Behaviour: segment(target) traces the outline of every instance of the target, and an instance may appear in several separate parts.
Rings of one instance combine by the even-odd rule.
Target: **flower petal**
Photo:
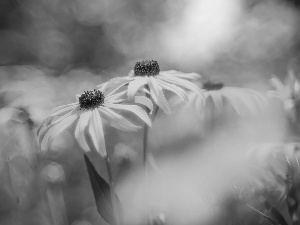
[[[116,77],[118,78],[114,78],[107,82],[107,84],[103,85],[100,89],[100,91],[104,92],[105,96],[110,95],[114,93],[122,87],[129,83],[132,79],[131,78],[121,77]]]
[[[140,107],[136,105],[118,104],[105,104],[104,106],[111,108],[120,110],[124,110],[129,111],[135,114],[136,115],[145,122],[151,127],[151,121],[146,112]]]
[[[37,133],[38,131],[38,135],[41,135],[39,134],[44,133],[44,129],[48,129],[46,128],[50,125],[54,125],[58,123],[68,117],[75,113],[74,109],[73,111],[67,112],[69,111],[64,112],[64,115],[60,115],[62,116],[60,117],[54,121],[53,122],[54,118],[55,117],[51,116],[50,117],[46,119],[46,122],[39,127]],[[47,126],[43,127],[44,124]]]
[[[105,89],[107,84],[109,83],[107,82],[103,82],[105,83],[102,83],[96,86],[97,89],[101,90]]]
[[[171,76],[169,75],[184,79],[194,80],[202,78],[201,77],[201,75],[197,73],[194,72],[190,73],[186,73],[179,71],[174,70],[170,70],[168,71],[164,71],[160,72],[160,75],[167,76]]]
[[[135,79],[129,83],[128,88],[128,97],[131,101],[132,100],[137,91],[144,85],[148,83],[147,82],[148,78],[146,77],[135,77],[137,78],[133,78]]]
[[[63,109],[69,107],[76,105],[78,105],[78,102],[73,103],[69,104],[68,104],[56,107],[55,108],[51,110],[50,115],[51,115],[57,112],[58,111]]]
[[[127,93],[127,90],[120,92],[116,94],[110,95],[112,94],[107,95],[105,98],[106,101],[111,100],[118,99],[123,96],[123,95]]]
[[[284,92],[284,84],[278,79],[279,78],[275,76],[271,78],[270,81],[271,85],[278,91],[280,92]]]
[[[188,100],[186,92],[181,88],[176,86],[176,85],[168,83],[162,80],[157,79],[157,81],[162,88],[167,90],[171,91],[177,95],[185,102],[189,101]]]
[[[41,147],[42,145],[42,150],[47,150],[50,148],[53,141],[56,135],[63,131],[64,130],[68,127],[76,120],[78,116],[77,114],[73,114],[59,123],[49,129],[49,130],[46,134],[42,141]]]
[[[203,95],[199,95],[198,93],[192,92],[190,93],[192,93],[196,96],[194,98],[195,104],[195,108],[199,114],[200,113],[203,112],[205,103],[205,98],[204,100]]]
[[[107,107],[102,107],[98,109],[101,114],[106,121],[112,126],[120,130],[127,131],[135,131],[141,128],[140,126],[135,125],[129,121],[119,114],[116,113],[112,110]]]
[[[134,70],[132,70],[128,73],[128,77],[134,77]]]
[[[61,108],[61,109],[54,112],[55,113],[50,114],[50,117],[59,116],[65,114],[65,113],[70,111],[74,109],[78,106],[78,103],[75,104],[70,106],[65,106],[67,107]]]
[[[203,95],[199,95],[198,93],[194,92],[189,92],[188,95],[189,100],[189,104],[195,107],[196,113],[197,111],[200,115],[203,112],[205,104],[205,98],[203,98]]]
[[[230,104],[237,112],[240,116],[245,116],[250,113],[253,115],[257,114],[258,112],[262,112],[266,109],[265,108],[268,103],[267,98],[266,98],[260,93],[254,90],[249,89],[245,88],[224,88],[223,92],[222,92],[225,97]]]
[[[145,106],[150,110],[149,114],[152,114],[153,109],[153,105],[152,101],[148,98],[144,96],[135,96],[134,102],[140,104],[141,104]]]
[[[92,113],[90,112],[92,111],[86,111],[88,112],[83,112],[80,116],[78,122],[76,126],[75,132],[75,136],[77,141],[80,146],[85,152],[89,152],[90,151],[90,147],[88,146],[87,141],[85,135],[85,131]]]
[[[89,133],[92,141],[98,153],[103,157],[107,155],[105,144],[102,121],[98,110],[92,110],[92,115],[89,121]]]
[[[73,110],[63,115],[51,123],[52,124],[56,124],[60,122],[70,116],[76,114],[76,112],[79,112],[77,110]]]
[[[162,76],[158,75],[157,78],[165,81],[169,83],[171,83],[175,84],[179,86],[195,92],[202,94],[201,90],[194,84],[190,81],[183,79],[175,77],[169,76]]]
[[[148,89],[144,88],[140,91],[138,92],[141,93],[145,93],[150,95],[150,93]]]
[[[152,97],[155,102],[165,113],[170,114],[171,112],[168,104],[166,100],[163,91],[162,93],[162,89],[160,86],[156,81],[155,78],[149,77],[148,83],[150,90],[151,97]]]
[[[290,68],[288,71],[288,74],[285,80],[285,85],[290,87],[294,87],[293,86],[296,81],[296,79],[293,69]]]
[[[218,110],[222,110],[223,104],[222,95],[223,94],[218,91],[211,90],[213,91],[208,91],[203,94],[208,96],[206,97],[208,98],[210,97],[213,101],[214,105],[217,109]]]
[[[42,141],[47,133],[54,125],[55,124],[51,124],[47,126],[43,128],[44,129],[40,131],[39,134],[38,139],[39,147],[41,150],[41,145]]]
[[[46,127],[52,122],[53,118],[54,117],[48,117],[42,121],[37,128],[37,132],[36,130],[37,134],[37,136],[39,136],[41,129],[45,126]]]

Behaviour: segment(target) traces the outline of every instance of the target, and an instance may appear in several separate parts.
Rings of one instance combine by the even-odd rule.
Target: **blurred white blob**
[[[129,146],[124,143],[117,143],[114,147],[113,157],[117,162],[115,163],[122,163],[124,161],[133,162],[131,161],[136,161],[138,157],[137,153]]]
[[[120,188],[120,194],[128,224],[139,224],[145,219],[145,215],[149,205],[149,213],[152,215],[164,214],[169,224],[195,224],[198,222],[204,222],[210,218],[218,217],[218,208],[224,199],[231,191],[232,185],[237,184],[244,183],[246,178],[245,174],[249,174],[249,169],[247,163],[242,156],[244,153],[237,148],[233,149],[228,146],[219,150],[217,146],[215,146],[209,150],[205,155],[199,151],[188,154],[184,154],[176,157],[172,156],[167,160],[163,161],[158,164],[160,169],[159,173],[151,173],[148,178],[147,185],[148,192],[145,192],[144,185],[145,178],[143,173],[139,174],[128,179],[126,184]],[[215,206],[217,197],[221,200]]]
[[[297,107],[299,107],[300,93],[300,84],[298,79],[296,79],[294,72],[291,70],[289,70],[284,82],[281,82],[280,79],[275,76],[274,76],[270,79],[270,83],[274,89],[275,90],[270,90],[268,93],[271,98],[279,100],[283,107],[286,113],[288,118],[292,120],[292,122],[296,122],[297,116]]]
[[[240,0],[231,0],[227,1],[217,0],[213,1],[207,0],[194,0],[192,1],[186,1],[184,5],[182,5],[184,11],[179,11],[176,15],[172,13],[168,21],[161,29],[161,37],[163,46],[166,46],[163,52],[167,56],[171,56],[175,63],[182,64],[186,67],[189,68],[195,64],[202,64],[213,59],[214,55],[221,53],[224,49],[224,45],[228,44],[228,43],[236,32],[236,25],[242,11],[241,2]],[[174,4],[174,1],[169,1],[169,4]]]
[[[155,158],[157,167],[154,171],[149,164],[149,174],[146,191],[144,185],[145,179],[143,171],[132,175],[119,188],[118,192],[123,204],[128,224],[139,224],[144,221],[147,210],[152,215],[164,214],[168,224],[206,224],[213,218],[218,218],[224,209],[223,205],[231,197],[234,186],[239,186],[256,191],[262,187],[271,188],[276,184],[281,185],[283,179],[274,181],[271,177],[276,177],[277,170],[272,168],[283,168],[280,175],[284,174],[287,163],[281,160],[274,160],[266,166],[272,155],[261,157],[249,157],[249,149],[258,144],[268,141],[281,144],[285,136],[284,124],[270,108],[267,113],[255,118],[249,117],[230,117],[231,110],[224,110],[223,114],[219,113],[214,117],[215,124],[205,123],[206,117],[201,121],[192,118],[193,114],[191,108],[182,108],[181,113],[172,115],[167,118],[158,116],[150,132],[149,145],[149,151]],[[195,138],[194,144],[190,144],[192,135],[200,139]],[[285,187],[277,187],[281,190],[285,190]],[[199,123],[197,129],[195,121]],[[258,174],[259,169],[264,170]],[[248,194],[254,194],[250,190]]]
[[[202,64],[213,59],[215,55],[223,51],[225,46],[232,38],[235,33],[236,25],[242,9],[240,0],[229,0],[225,2],[221,0],[214,1],[204,0],[193,0],[189,1],[169,1],[163,2],[155,1],[150,3],[146,1],[139,2],[136,7],[141,7],[141,12],[136,11],[125,3],[117,4],[107,9],[112,12],[105,17],[107,35],[111,38],[115,45],[119,50],[127,55],[129,59],[136,58],[152,57],[162,62],[177,64],[181,68],[192,70],[191,66]]]
[[[12,79],[8,80],[0,85],[0,88],[3,92],[4,97],[4,101],[7,105],[6,107],[18,109],[23,108],[27,110],[31,118],[34,122],[38,122],[42,120],[45,115],[46,117],[46,112],[51,109],[51,104],[54,100],[55,92],[51,86],[51,78],[46,77],[43,72],[33,67],[23,66],[16,66],[11,68],[5,67],[3,69],[4,72],[8,71]]]
[[[65,178],[64,171],[61,165],[53,162],[49,164],[43,169],[42,175],[43,174],[44,179],[52,183],[55,183],[64,181]]]
[[[207,91],[207,99],[204,105],[202,99],[198,99],[196,95],[190,94],[190,102],[178,105],[173,108],[174,112],[171,115],[167,116],[159,112],[156,117],[149,135],[149,143],[151,147],[156,153],[170,151],[174,153],[178,149],[181,153],[188,146],[200,142],[204,139],[212,137],[225,131],[233,129],[235,130],[239,129],[244,133],[247,138],[248,142],[281,142],[286,136],[286,121],[283,116],[284,112],[276,106],[273,106],[263,94],[250,89],[237,88],[237,89],[228,87],[229,91],[228,93],[217,90]],[[210,91],[214,93],[216,99],[212,100]],[[171,102],[177,102],[173,98]],[[171,147],[175,147],[174,151]]]

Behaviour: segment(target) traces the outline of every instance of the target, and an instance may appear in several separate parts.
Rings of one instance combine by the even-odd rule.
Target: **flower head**
[[[300,97],[300,85],[299,80],[297,80],[293,71],[289,69],[288,75],[285,80],[284,83],[282,82],[275,76],[269,80],[272,86],[273,86],[275,90],[273,90],[269,91],[269,95],[272,97],[281,99],[283,101],[284,107],[287,111],[295,107],[295,105],[299,103]]]
[[[126,93],[126,91],[116,93],[114,92],[106,93],[105,86],[99,90],[86,91],[80,95],[78,95],[78,102],[73,103],[55,108],[50,116],[43,121],[38,128],[39,143],[42,149],[49,149],[55,137],[61,132],[73,124],[76,124],[75,132],[75,136],[79,144],[86,152],[94,149],[103,156],[107,154],[106,152],[103,128],[103,120],[107,121],[112,126],[118,129],[126,131],[134,131],[141,128],[131,122],[118,113],[120,111],[128,111],[136,115],[143,121],[149,125],[151,125],[151,121],[145,111],[139,106],[131,104],[127,104],[125,99],[123,97]]]
[[[160,70],[158,62],[153,60],[144,60],[140,62],[137,62],[135,66],[134,67],[134,76],[155,76],[159,74]]]
[[[216,110],[221,111],[226,102],[234,109],[239,116],[254,115],[259,112],[263,112],[264,107],[267,105],[267,98],[260,93],[254,90],[246,88],[232,87],[224,87],[224,83],[218,83],[209,81],[203,84],[203,94],[205,97],[204,99],[196,93],[189,93],[190,104],[194,105],[196,111],[201,115],[203,114],[203,105],[206,106],[208,101],[211,101],[214,106]],[[173,104],[176,105],[180,102],[174,100]]]
[[[204,92],[205,98],[207,99],[211,98],[216,108],[220,110],[223,106],[226,101],[236,112],[240,116],[255,115],[259,113],[263,112],[267,104],[267,98],[262,94],[257,91],[248,88],[234,87],[224,87],[222,83],[216,83],[213,89],[206,89],[206,92]]]
[[[128,90],[127,94],[129,99],[131,100],[136,97],[136,93],[139,91],[142,91],[146,93],[151,97],[158,107],[162,109],[166,113],[170,114],[171,112],[170,108],[163,91],[166,90],[171,92],[177,95],[184,102],[188,101],[187,94],[185,90],[196,92],[200,95],[202,95],[201,91],[196,85],[191,82],[191,80],[195,80],[201,77],[198,73],[185,73],[173,70],[167,71],[160,71],[159,65],[157,61],[151,60],[144,60],[140,62],[137,62],[133,69],[128,76],[115,78],[104,84],[97,86],[100,87],[107,86],[112,92],[120,88],[128,85],[127,90]]]
[[[99,90],[94,89],[93,91],[86,91],[79,97],[79,101],[80,109],[84,110],[87,109],[93,109],[98,107],[104,104],[104,98],[105,98],[103,93]]]
[[[207,90],[208,91],[215,90],[219,90],[223,88],[224,87],[223,83],[216,83],[208,81],[209,82],[207,82],[203,84],[203,89]]]

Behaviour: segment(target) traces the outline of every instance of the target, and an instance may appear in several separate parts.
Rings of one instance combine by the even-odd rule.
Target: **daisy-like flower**
[[[284,83],[279,80],[276,76],[272,77],[270,80],[271,85],[273,86],[275,90],[272,90],[268,92],[269,96],[271,97],[278,98],[283,101],[284,109],[288,111],[289,111],[295,107],[298,103],[300,99],[300,86],[299,82],[296,78],[293,71],[289,69],[288,75],[285,80]]]
[[[75,136],[82,149],[87,152],[95,148],[102,156],[106,156],[106,150],[103,129],[103,120],[107,121],[112,126],[118,129],[126,131],[134,131],[142,127],[135,125],[117,112],[120,111],[128,111],[134,114],[151,127],[151,122],[145,111],[139,106],[131,104],[126,104],[126,99],[123,98],[127,91],[123,91],[118,93],[114,92],[106,93],[105,86],[99,90],[86,91],[79,96],[78,97],[78,102],[73,103],[55,108],[50,116],[43,121],[38,128],[37,132],[38,132],[40,146],[43,151],[49,149],[55,137],[61,132],[73,124],[76,124],[75,132]]]
[[[196,92],[201,96],[201,91],[196,85],[191,82],[191,80],[195,80],[201,77],[198,73],[185,73],[173,70],[167,71],[160,71],[159,65],[157,61],[151,60],[143,60],[142,62],[137,62],[133,70],[129,74],[128,76],[115,78],[104,84],[106,86],[113,91],[120,88],[128,85],[127,92],[129,101],[131,100],[136,96],[137,92],[142,91],[150,95],[158,107],[162,109],[166,113],[170,114],[171,112],[170,108],[163,91],[164,90],[170,91],[179,96],[182,101],[186,102],[188,99],[185,89]],[[102,88],[102,85],[98,86]]]
[[[192,105],[194,105],[196,111],[199,112],[199,116],[203,111],[203,105],[205,106],[210,99],[217,111],[221,111],[226,101],[236,112],[239,116],[254,115],[258,113],[263,111],[268,102],[266,97],[260,93],[254,90],[246,88],[232,87],[224,87],[223,83],[207,82],[203,84],[203,91],[204,99],[195,92],[191,92],[189,95],[189,100]],[[175,105],[179,103],[178,101],[174,101]]]

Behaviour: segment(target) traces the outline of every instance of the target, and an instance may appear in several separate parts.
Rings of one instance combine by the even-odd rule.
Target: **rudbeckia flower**
[[[55,137],[61,132],[73,124],[76,124],[75,132],[75,136],[82,149],[87,152],[95,148],[102,156],[106,156],[106,151],[103,127],[103,120],[107,121],[112,126],[118,129],[126,131],[134,131],[142,127],[135,125],[118,113],[121,111],[127,111],[134,114],[151,127],[151,122],[145,111],[139,106],[131,104],[125,104],[126,99],[122,98],[126,93],[126,91],[117,93],[113,92],[107,94],[104,86],[102,89],[98,90],[86,91],[78,96],[78,102],[73,103],[55,108],[50,116],[42,122],[37,131],[38,132],[40,147],[46,150],[50,148]]]
[[[266,97],[260,93],[254,90],[246,88],[232,87],[226,87],[221,83],[207,82],[203,84],[203,91],[204,99],[195,92],[191,92],[189,95],[189,100],[192,105],[194,105],[196,111],[201,115],[203,111],[203,104],[205,107],[210,100],[214,106],[216,110],[221,111],[226,102],[229,106],[233,108],[239,116],[254,115],[259,112],[263,112],[264,108],[268,102]],[[174,101],[174,104],[178,104],[179,102]]]
[[[194,84],[190,81],[200,78],[200,75],[196,73],[185,73],[173,70],[167,71],[160,71],[159,65],[157,61],[151,60],[146,60],[136,63],[133,71],[131,71],[128,76],[115,78],[104,84],[112,91],[128,85],[127,90],[128,99],[132,100],[139,91],[147,93],[154,101],[158,107],[168,114],[172,113],[163,91],[164,90],[170,91],[179,96],[182,101],[186,102],[188,99],[185,89],[195,92],[202,96],[200,89]],[[98,86],[102,88],[102,85]]]
[[[287,77],[284,82],[285,83],[282,82],[275,76],[269,80],[272,86],[273,86],[275,90],[272,90],[268,92],[270,97],[278,98],[282,100],[283,101],[284,109],[286,110],[290,110],[296,106],[300,99],[300,86],[299,82],[296,78],[293,71],[291,70],[290,69]]]

